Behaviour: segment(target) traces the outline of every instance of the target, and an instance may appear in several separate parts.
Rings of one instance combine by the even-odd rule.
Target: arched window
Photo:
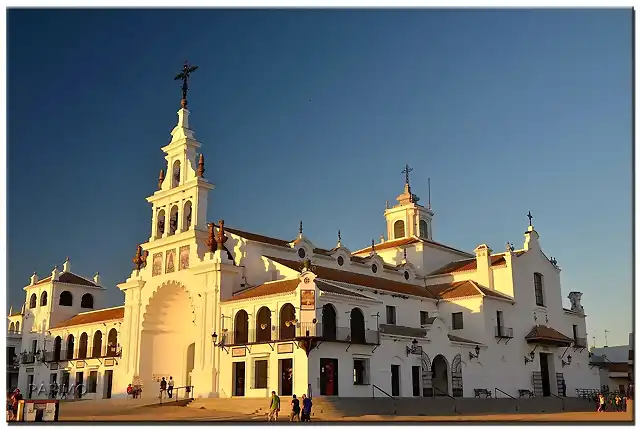
[[[271,328],[272,324],[271,319],[271,310],[266,307],[261,307],[257,313],[256,324],[256,342],[266,342],[271,341]]]
[[[180,178],[181,174],[180,169],[180,161],[176,160],[173,165],[172,174],[171,181],[172,179],[172,188],[179,186],[180,182]]]
[[[403,220],[399,220],[394,223],[394,238],[396,239],[405,237],[405,225]]]
[[[236,313],[234,327],[234,337],[231,344],[248,344],[248,315],[245,310],[241,310]]]
[[[542,274],[536,272],[534,275],[534,289],[536,305],[541,306],[545,306],[544,294],[543,283],[543,278]]]
[[[37,297],[35,293],[33,293],[30,298],[29,307],[31,309],[36,308],[37,304]]]
[[[364,316],[361,310],[356,307],[351,310],[350,317],[350,326],[352,342],[359,344],[365,344],[365,325]]]
[[[109,357],[113,357],[117,355],[117,343],[117,330],[113,327],[109,332],[108,337],[108,341],[107,356]]]
[[[68,291],[63,291],[60,295],[59,301],[59,305],[62,306],[72,306],[73,304],[73,299],[72,294]]]
[[[192,205],[191,201],[187,201],[184,206],[183,210],[182,231],[188,231],[191,225],[192,215]]]
[[[419,223],[419,233],[421,238],[427,238],[428,236],[427,222],[424,220],[420,220]]]
[[[15,332],[15,323],[13,322],[11,322],[9,328],[9,333],[11,333]]]
[[[178,225],[178,207],[174,205],[171,209],[170,213],[169,226],[169,230],[168,235],[172,235],[176,233]]]
[[[70,334],[67,338],[66,349],[66,359],[68,360],[72,360],[74,356],[74,336]]]
[[[57,362],[61,360],[61,354],[62,340],[60,336],[57,336],[54,341],[54,354],[53,358],[54,362]]]
[[[83,359],[87,357],[88,337],[87,333],[82,333],[80,337],[79,344],[78,355],[77,355],[79,359]]]
[[[18,333],[20,333],[20,322],[16,322],[15,328],[15,332]]]
[[[163,236],[165,229],[165,212],[164,210],[160,210],[157,215],[156,236],[156,238],[160,238]]]
[[[293,305],[288,303],[281,308],[280,313],[280,340],[292,339],[295,337],[296,327],[296,322],[295,309]]]
[[[95,331],[93,339],[93,343],[91,357],[96,358],[98,358],[102,356],[102,332],[100,331]]]
[[[47,300],[48,296],[46,291],[43,291],[41,295],[40,301],[40,305],[42,306],[46,306],[47,304]]]
[[[93,296],[89,293],[87,293],[82,296],[81,301],[81,308],[86,308],[93,309],[94,307],[94,301]]]
[[[323,339],[328,340],[336,340],[336,331],[337,327],[336,320],[336,312],[334,306],[331,304],[325,304],[322,309],[322,335]]]

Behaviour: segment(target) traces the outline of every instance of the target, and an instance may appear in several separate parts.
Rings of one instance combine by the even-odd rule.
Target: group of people
[[[312,400],[304,394],[302,396],[302,405],[295,394],[292,397],[289,419],[292,423],[294,420],[305,422],[311,421],[310,420],[312,405]],[[276,392],[271,391],[270,405],[268,417],[268,421],[277,421],[280,410],[280,399]]]
[[[6,407],[7,413],[7,421],[16,421],[17,419],[18,402],[23,399],[23,397],[19,389],[14,389],[16,390],[7,394],[7,403]]]
[[[628,395],[619,392],[615,392],[611,394],[599,393],[597,395],[598,408],[597,409],[598,412],[605,412],[609,410],[619,412],[626,411],[627,407],[627,403]]]
[[[172,398],[174,386],[174,381],[172,377],[170,375],[168,383],[164,376],[162,378],[160,382],[160,393],[159,398],[161,399],[164,397]]]

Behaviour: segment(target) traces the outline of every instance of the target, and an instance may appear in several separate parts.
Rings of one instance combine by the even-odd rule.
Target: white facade
[[[80,308],[80,298],[90,292],[97,304],[104,290],[98,279],[69,282],[69,265],[40,282],[35,274],[25,291],[23,352],[43,350],[41,359],[22,359],[20,386],[66,380],[72,385],[92,379],[89,398],[125,395],[127,385],[138,379],[146,390],[156,394],[160,377],[173,377],[176,386],[194,385],[195,397],[268,396],[273,389],[281,395],[309,393],[316,395],[364,396],[391,394],[395,396],[474,396],[474,389],[500,390],[515,397],[523,388],[540,395],[559,394],[559,379],[565,379],[567,396],[575,396],[575,388],[598,388],[598,369],[590,369],[586,344],[586,324],[579,293],[571,292],[572,309],[563,309],[559,267],[542,253],[535,228],[528,226],[522,248],[494,254],[486,245],[478,245],[473,254],[433,242],[431,207],[423,208],[407,182],[397,204],[385,211],[388,239],[353,253],[338,242],[333,250],[318,249],[302,232],[293,240],[280,240],[207,223],[207,198],[214,186],[204,176],[204,158],[196,152],[201,147],[189,125],[189,111],[182,108],[170,143],[162,148],[167,163],[159,178],[158,190],[146,200],[152,204],[150,238],[138,248],[131,276],[118,286],[124,293],[124,306],[98,311]],[[72,306],[60,306],[60,294],[69,291],[74,299]],[[80,351],[84,333],[92,353]],[[44,292],[51,298],[43,305],[39,302]],[[31,305],[34,293],[38,304]]]

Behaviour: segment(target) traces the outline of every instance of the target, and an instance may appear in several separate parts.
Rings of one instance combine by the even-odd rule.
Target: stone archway
[[[194,367],[194,349],[197,336],[197,331],[194,319],[194,310],[189,294],[182,285],[176,282],[170,282],[160,286],[150,299],[149,303],[146,307],[143,318],[140,345],[139,374],[141,380],[147,391],[156,392],[159,388],[159,381],[163,376],[167,380],[172,376],[176,386],[183,386],[189,383],[191,372]]]
[[[432,371],[432,384],[434,392],[434,396],[443,396],[450,395],[449,388],[449,375],[448,377],[449,370],[449,366],[448,362],[444,356],[439,354],[433,359],[431,367]]]

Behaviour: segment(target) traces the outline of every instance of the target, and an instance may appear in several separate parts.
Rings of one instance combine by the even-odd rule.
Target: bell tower
[[[398,204],[390,208],[388,202],[384,213],[387,226],[387,234],[388,240],[392,240],[415,236],[426,239],[432,240],[432,219],[434,214],[430,206],[430,194],[428,207],[418,204],[420,198],[416,195],[412,193],[409,178],[409,173],[414,170],[405,164],[405,168],[402,172],[405,176],[405,180],[404,191],[396,198]]]
[[[165,155],[166,167],[160,171],[158,182],[158,189],[146,200],[152,204],[152,229],[149,242],[194,230],[207,231],[206,223],[208,194],[215,186],[204,178],[204,157],[202,153],[197,153],[201,145],[196,139],[189,120],[190,112],[187,108],[187,99],[188,81],[190,74],[198,68],[185,63],[183,71],[175,78],[183,80],[182,91],[181,109],[177,112],[178,118],[178,123],[171,132],[172,138],[168,145],[161,148]]]

